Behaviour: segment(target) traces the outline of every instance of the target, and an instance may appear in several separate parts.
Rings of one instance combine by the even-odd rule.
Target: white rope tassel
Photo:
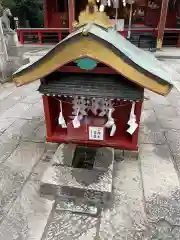
[[[116,131],[116,125],[114,119],[112,118],[112,114],[114,110],[113,108],[110,108],[108,112],[108,120],[106,124],[105,123],[104,127],[109,128],[111,128],[110,136],[114,136],[114,135]]]
[[[63,126],[61,127],[63,128],[67,128],[67,126],[65,120],[63,116],[62,109],[62,103],[60,99],[60,114],[58,120],[59,125]]]
[[[137,128],[138,126],[137,122],[136,124],[135,108],[135,102],[133,102],[132,105],[130,116],[128,123],[129,127],[130,126],[127,130],[128,133],[132,135],[133,135],[133,134]]]

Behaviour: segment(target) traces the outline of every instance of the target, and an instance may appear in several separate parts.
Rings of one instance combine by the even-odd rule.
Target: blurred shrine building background
[[[173,46],[180,47],[180,0],[95,0],[100,12],[101,11],[105,11],[108,16],[116,25],[119,32],[130,40],[134,44],[142,48],[160,48],[163,46]],[[88,3],[88,0],[43,0],[44,14],[44,28],[17,28],[20,44],[55,44],[67,36],[73,29],[73,25],[74,21],[78,21],[78,16],[86,7]]]

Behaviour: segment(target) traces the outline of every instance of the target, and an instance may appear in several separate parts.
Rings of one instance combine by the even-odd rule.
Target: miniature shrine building
[[[164,95],[168,94],[172,87],[169,74],[155,57],[134,46],[111,27],[107,17],[104,13],[100,13],[95,10],[88,18],[90,23],[87,23],[87,16],[85,12],[79,17],[79,22],[76,30],[58,44],[49,52],[39,60],[20,69],[14,73],[13,78],[18,87],[19,86],[40,79],[40,86],[38,90],[42,94],[47,133],[47,141],[51,142],[85,144],[89,146],[104,146],[122,149],[133,150],[138,151],[138,139],[139,127],[144,96],[144,89],[148,89],[159,94]],[[96,22],[93,22],[94,15],[103,14],[103,18],[96,18]]]

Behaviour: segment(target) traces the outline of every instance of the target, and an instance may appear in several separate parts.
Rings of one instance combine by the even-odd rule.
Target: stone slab
[[[25,112],[27,113],[24,114],[23,118],[27,119],[31,119],[35,118],[39,119],[43,118],[44,114],[44,112],[42,100],[41,100],[36,103],[32,105],[31,106],[29,109],[30,110]],[[30,104],[29,102],[28,104]],[[27,105],[27,102],[26,103]]]
[[[58,202],[56,206],[56,211],[69,211],[73,213],[76,213],[81,214],[81,213],[85,214],[94,215],[96,216],[98,213],[98,209],[96,205],[92,202],[88,201],[84,199],[78,198],[71,198],[73,199],[65,198],[61,198],[61,200],[57,199],[56,198],[56,202]]]
[[[133,158],[137,160],[139,156],[139,151],[124,150],[123,150],[123,155],[124,159],[129,158],[133,159]]]
[[[173,153],[180,152],[180,130],[177,130],[173,129],[171,130],[167,130],[165,131],[165,135],[167,139],[168,144],[170,148]]]
[[[15,119],[15,120],[6,130],[1,137],[1,142],[4,143],[9,143],[13,141],[18,142],[20,141],[21,136],[23,132],[23,129],[27,122],[26,120],[22,119]]]
[[[139,131],[139,143],[142,144],[164,144],[166,140],[164,132],[160,127],[158,123],[156,122],[149,122],[144,125],[141,125]]]
[[[173,156],[174,162],[175,160],[175,164],[177,168],[177,169],[179,172],[180,175],[180,152],[176,153],[174,153]]]
[[[114,150],[112,148],[100,147],[102,148],[98,148],[97,151],[95,158],[94,165],[93,164],[93,169],[101,170],[103,171],[107,171],[109,170],[113,171],[114,157]]]
[[[149,110],[153,109],[154,105],[150,100],[150,99],[145,100],[147,99],[145,99],[143,103],[142,109],[145,110]]]
[[[6,166],[3,164],[1,164],[0,167],[0,211],[0,223],[3,221],[10,209],[13,203],[19,195],[25,181],[25,177],[21,172],[17,173],[17,172],[12,170],[10,167]]]
[[[148,91],[150,92],[148,92],[148,97],[149,97],[153,104],[157,105],[166,106],[170,105],[170,101],[169,103],[168,98],[157,94],[153,92]]]
[[[83,239],[90,240],[94,240],[96,236],[97,226],[98,222],[98,218],[93,217],[85,215],[76,214],[68,212],[63,211],[61,212],[58,211],[58,213],[55,211],[53,215],[52,219],[49,223],[46,229],[46,231],[42,239],[43,240],[85,240]]]
[[[140,240],[144,239],[143,234],[147,224],[146,217],[144,210],[143,195],[143,191],[142,187],[138,161],[132,161],[126,158],[126,161],[120,162],[116,162],[114,167],[113,192],[112,201],[112,205],[109,206],[102,211],[100,228],[99,235],[98,239],[109,240],[122,240],[126,239],[131,240]]]
[[[156,117],[162,119],[171,119],[175,117],[178,117],[178,113],[174,107],[170,106],[166,106],[162,107],[158,105],[154,108],[156,115]]]
[[[18,172],[24,173],[25,177],[26,175],[27,177],[32,170],[35,165],[39,160],[43,154],[45,150],[45,146],[44,144],[36,143],[28,143],[22,142],[15,150],[5,162],[4,164],[12,169],[18,173],[20,173]]]
[[[12,142],[6,143],[0,143],[0,163],[2,163],[6,161],[6,160],[12,153],[17,147],[18,146],[18,142],[10,141]],[[1,138],[3,135],[0,136],[0,137]]]
[[[141,120],[140,124],[142,125],[146,125],[148,123],[156,123],[157,121],[156,114],[155,116],[155,111],[151,108],[152,109],[144,110],[143,109],[141,116]]]
[[[119,149],[115,149],[114,152],[114,160],[117,161],[123,161],[124,159],[124,157],[123,150]]]
[[[5,131],[15,120],[14,118],[10,118],[2,119],[0,117],[0,131],[1,133]]]
[[[61,144],[58,148],[54,155],[53,160],[53,164],[56,165],[63,165],[71,167],[72,165],[74,155],[76,147],[76,144]]]
[[[1,117],[4,118],[18,118],[26,116],[26,113],[29,112],[29,108],[30,109],[32,105],[31,104],[21,103],[17,103],[17,104],[13,106],[4,112]]]
[[[40,189],[42,194],[49,195],[58,196],[60,197],[65,196],[71,198],[76,196],[76,197],[88,199],[93,199],[93,201],[100,201],[104,202],[109,199],[110,194],[112,190],[112,180],[113,168],[114,154],[114,150],[109,148],[108,150],[109,154],[103,155],[103,161],[105,156],[106,157],[111,159],[111,163],[106,169],[101,166],[105,165],[97,161],[96,164],[97,169],[95,168],[91,170],[80,168],[74,168],[66,166],[58,165],[53,163],[45,172],[41,180],[41,187]],[[100,154],[100,158],[102,157]],[[103,150],[104,148],[100,149]]]
[[[30,137],[37,128],[40,123],[39,124],[39,120],[35,119],[31,120],[21,119],[14,119],[14,121],[6,130],[3,134],[2,138],[1,136],[1,141],[4,143],[8,143],[13,140],[15,141],[26,140],[24,139],[29,139]],[[6,121],[6,119],[4,119],[3,122]],[[7,118],[7,123],[8,123],[9,118],[8,120]]]
[[[12,90],[8,89],[2,88],[2,90],[0,90],[0,101],[1,101],[8,97],[12,92]]]
[[[0,109],[1,109],[0,113],[0,117],[9,109],[13,107],[13,106],[21,100],[22,100],[24,96],[22,96],[18,91],[18,93],[14,90],[12,94],[11,94],[6,98],[2,101],[0,101]],[[13,114],[12,117],[14,117]]]
[[[34,132],[36,132],[38,128],[42,122],[38,119],[34,119],[30,120],[25,120],[24,124],[20,130],[21,135],[21,139],[22,141],[31,140],[31,138]],[[18,119],[18,121],[20,121],[23,119]]]
[[[45,187],[46,186],[57,188],[65,187],[74,189],[91,190],[97,191],[108,192],[110,193],[112,189],[112,171],[107,171],[107,172],[95,170],[82,169],[78,168],[74,168],[63,166],[52,166],[47,169],[47,170],[44,174],[44,175],[41,181],[41,186]]]
[[[23,103],[27,103],[34,104],[40,101],[42,97],[40,93],[37,91],[33,91],[32,93],[23,99],[22,100],[21,102]]]
[[[179,117],[174,117],[170,118],[166,119],[168,118],[163,118],[159,117],[159,121],[160,123],[162,128],[165,129],[175,129],[180,130]]]
[[[39,123],[36,129],[33,130],[30,135],[27,136],[22,139],[25,141],[30,141],[40,143],[44,143],[46,139],[46,128],[44,120],[40,120],[42,121],[39,120]]]
[[[171,224],[180,225],[180,205],[179,201],[180,193],[180,188],[178,176],[173,164],[171,155],[167,146],[165,145],[153,145],[149,144],[147,145],[141,145],[140,153],[141,167],[143,184],[144,188],[144,192],[146,203],[146,207],[147,215],[150,221],[157,222],[161,219],[165,220]]]
[[[169,223],[162,219],[163,220],[161,220],[156,224],[151,224],[150,223],[149,228],[146,235],[146,239],[158,239],[173,240],[171,239],[175,240],[177,239],[175,235],[176,235],[176,233],[174,230],[174,234],[172,228],[173,228]]]
[[[44,231],[46,225],[54,203],[55,201],[42,198],[39,194],[39,182],[42,172],[42,165],[40,165],[32,175],[26,184],[16,200],[0,226],[0,240],[18,240],[16,239],[23,240],[40,240]]]

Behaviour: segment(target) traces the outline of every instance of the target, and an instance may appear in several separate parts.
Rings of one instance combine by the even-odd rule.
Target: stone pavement
[[[63,211],[54,200],[45,198],[39,194],[40,180],[45,170],[49,165],[58,146],[57,144],[45,143],[45,129],[41,97],[36,90],[40,82],[35,82],[17,89],[11,82],[0,86],[0,240],[85,240],[157,240],[180,240],[180,234],[180,93],[175,87],[167,97],[162,97],[150,92],[146,91],[147,100],[145,100],[140,129],[140,152],[139,161],[131,157],[122,157],[120,151],[116,150],[114,171],[112,203],[108,205],[96,216],[68,211]]]

